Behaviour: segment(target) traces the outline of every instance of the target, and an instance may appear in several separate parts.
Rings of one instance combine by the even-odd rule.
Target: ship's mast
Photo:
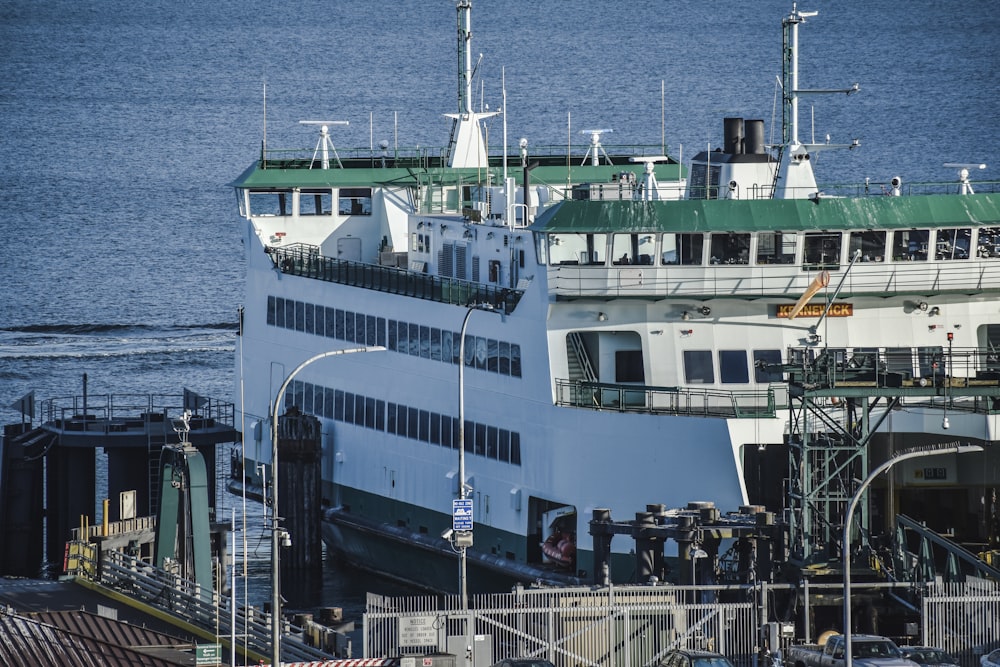
[[[483,168],[488,167],[488,157],[480,120],[495,115],[497,112],[473,112],[472,89],[473,70],[471,48],[471,0],[456,0],[457,16],[458,92],[458,113],[445,115],[454,121],[448,148],[448,166],[456,168],[460,167]]]

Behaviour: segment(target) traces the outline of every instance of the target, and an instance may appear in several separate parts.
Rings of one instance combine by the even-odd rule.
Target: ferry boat
[[[653,503],[681,508],[691,501],[710,501],[720,508],[783,507],[789,438],[795,435],[786,380],[791,367],[824,357],[846,369],[864,358],[901,386],[948,375],[996,383],[1000,345],[1000,197],[995,184],[971,183],[969,174],[981,165],[954,165],[959,181],[941,185],[865,182],[850,193],[817,186],[812,159],[819,151],[857,147],[806,143],[799,137],[798,102],[807,94],[843,92],[803,90],[798,83],[798,26],[816,13],[794,10],[783,18],[783,142],[767,147],[761,120],[729,118],[720,123],[722,145],[694,156],[688,172],[659,145],[625,154],[604,148],[604,130],[585,130],[585,144],[569,152],[541,155],[523,142],[498,155],[487,146],[480,123],[488,114],[472,110],[471,2],[457,0],[460,105],[446,149],[411,153],[397,147],[337,152],[325,120],[315,149],[298,156],[267,150],[235,181],[248,277],[236,360],[245,444],[234,486],[258,484],[257,464],[270,464],[269,417],[276,392],[297,365],[326,351],[363,348],[376,351],[334,357],[302,368],[279,401],[321,419],[324,539],[331,550],[353,563],[429,589],[455,589],[456,554],[466,548],[472,589],[488,590],[514,582],[587,583],[636,579],[635,544],[613,542],[609,572],[597,573],[587,523],[598,508],[621,520]],[[993,408],[917,401],[890,416],[892,436],[993,442],[999,425]],[[944,359],[958,349],[971,351],[960,365]],[[830,414],[844,415],[831,398]]]

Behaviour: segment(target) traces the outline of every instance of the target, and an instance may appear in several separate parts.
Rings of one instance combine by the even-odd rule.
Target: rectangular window
[[[430,327],[426,326],[420,326],[419,332],[420,338],[420,356],[425,359],[429,359],[431,355],[430,352],[431,345],[430,338]]]
[[[808,233],[804,235],[803,248],[803,269],[839,269],[842,237],[841,233]]]
[[[385,401],[381,400],[376,400],[375,411],[375,429],[381,431],[385,429]]]
[[[734,384],[749,383],[749,375],[747,363],[747,354],[745,350],[720,350],[718,354],[720,366],[720,379],[722,383],[729,384]]]
[[[250,214],[253,216],[285,216],[289,215],[289,204],[291,200],[290,193],[286,192],[251,192],[249,196],[250,208]]]
[[[365,426],[370,429],[375,429],[375,418],[376,402],[374,398],[365,398]]]
[[[665,265],[699,265],[703,264],[704,234],[690,234],[662,234],[661,239],[661,262]]]
[[[321,215],[332,215],[332,190],[301,190],[299,198],[299,214],[304,216]]]
[[[301,403],[299,404],[303,412],[310,414],[316,414],[313,412],[314,404],[314,385],[310,383],[303,383],[303,398]]]
[[[345,340],[345,312],[341,309],[336,309],[335,334],[335,338],[339,340]]]
[[[346,392],[344,394],[344,421],[348,423],[356,423],[355,414],[355,406],[356,406],[354,393]]]
[[[334,418],[335,413],[334,410],[334,399],[335,393],[333,389],[327,388],[324,393],[324,406],[323,415],[327,418]]]
[[[498,454],[498,460],[505,462],[509,462],[510,458],[510,439],[511,433],[505,429],[499,429]]]
[[[757,256],[756,260],[757,264],[793,264],[795,260],[796,244],[796,234],[779,232],[762,232],[758,234]]]
[[[486,440],[486,424],[476,423],[475,428],[474,453],[481,456],[485,456]]]
[[[341,215],[359,215],[370,216],[372,213],[372,188],[341,188],[339,192],[339,197],[338,210]]]
[[[926,229],[912,229],[910,230],[897,230],[893,232],[891,253],[893,261],[921,261],[927,259],[930,232]]]
[[[920,377],[925,378],[936,378],[941,379],[947,374],[947,370],[942,347],[921,347],[917,349]]]
[[[886,233],[883,231],[864,230],[851,232],[849,243],[849,256],[853,258],[856,253],[860,251],[859,262],[883,262],[885,257],[886,245]]]
[[[497,373],[499,368],[499,352],[498,341],[490,338],[487,342],[487,370],[494,373]]]
[[[498,459],[498,442],[499,440],[497,427],[493,426],[488,426],[486,434],[486,457],[493,459]]]
[[[767,370],[766,365],[781,364],[781,354],[780,350],[753,350],[754,376],[755,382],[763,384],[775,382],[782,382],[784,378],[784,374],[779,370]]]
[[[268,296],[267,303],[267,308],[266,323],[271,326],[275,325],[275,296]]]
[[[519,466],[521,465],[521,458],[520,437],[518,432],[511,432],[510,437],[510,463]]]
[[[685,350],[683,353],[683,359],[685,374],[685,379],[688,384],[709,384],[714,383],[714,370],[712,360],[712,353],[708,350]]]
[[[285,299],[276,296],[275,301],[275,327],[284,328],[286,327],[285,309]]]
[[[295,301],[291,299],[285,299],[285,328],[294,330],[295,326]]]
[[[413,356],[420,356],[420,328],[418,324],[412,323],[408,326],[409,334],[409,354]]]
[[[475,427],[474,423],[468,420],[464,420],[464,427],[463,435],[464,441],[464,449],[467,454],[472,454],[473,450],[475,435]]]
[[[315,333],[315,308],[314,304],[309,303],[305,304],[305,332],[311,334]]]
[[[453,429],[453,419],[446,415],[441,415],[441,444],[446,447],[452,449],[456,448],[455,441],[455,437]]]
[[[345,312],[345,325],[344,340],[351,342],[355,342],[355,330],[356,314],[352,312]]]
[[[376,345],[386,347],[386,319],[378,316],[376,323]]]
[[[745,265],[749,263],[750,240],[750,234],[742,233],[716,233],[711,235],[711,243],[710,247],[711,265]]]
[[[326,322],[325,327],[325,333],[326,337],[335,337],[336,326],[335,323],[337,310],[333,308],[325,308],[325,318]]]
[[[402,405],[397,405],[397,434],[404,437],[408,437],[409,430],[408,425],[408,418],[409,412],[406,406]]]
[[[887,372],[902,374],[904,380],[913,378],[913,365],[912,350],[909,348],[887,348],[885,354]]]
[[[498,372],[503,375],[510,375],[510,344],[504,341],[500,341],[499,344],[498,354],[499,358],[498,368]]]
[[[510,375],[514,377],[521,377],[521,361],[520,346],[516,344],[511,344],[511,353],[510,357],[511,361],[511,370]]]
[[[341,390],[335,390],[334,415],[334,419],[338,421],[345,421],[345,392]]]
[[[408,410],[407,422],[408,430],[407,428],[408,437],[412,439],[419,439],[419,410],[411,407]]]
[[[355,423],[360,426],[366,426],[366,398],[358,393],[355,397]]]
[[[441,415],[432,412],[430,415],[430,443],[437,445],[441,445]]]
[[[977,256],[984,258],[995,258],[1000,257],[1000,227],[983,227],[978,230],[977,251]]]
[[[395,434],[397,433],[397,405],[391,402],[386,404],[386,430],[388,433]]]
[[[420,410],[419,417],[419,439],[424,442],[430,442],[430,412],[426,410]]]
[[[441,330],[437,328],[430,328],[430,359],[437,361],[441,361]]]
[[[971,229],[966,227],[961,229],[944,229],[936,231],[935,259],[940,260],[964,260],[970,258],[971,242]]]

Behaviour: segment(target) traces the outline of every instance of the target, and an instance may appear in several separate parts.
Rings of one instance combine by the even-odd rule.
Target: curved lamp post
[[[850,542],[851,524],[854,512],[864,491],[874,479],[900,461],[908,459],[953,453],[965,453],[983,451],[983,447],[975,445],[948,444],[924,448],[905,450],[899,452],[880,465],[862,482],[852,498],[844,521],[842,555],[844,567],[843,588],[843,604],[845,667],[853,667],[852,640],[850,553]]]
[[[272,523],[272,591],[271,627],[272,635],[272,667],[280,667],[281,605],[279,567],[280,547],[283,539],[287,540],[287,533],[280,528],[280,518],[278,514],[278,413],[285,392],[295,376],[304,368],[314,362],[327,357],[361,352],[383,351],[387,348],[381,346],[334,350],[321,353],[309,358],[301,363],[288,375],[279,389],[272,406],[271,423],[272,454],[271,471]]]

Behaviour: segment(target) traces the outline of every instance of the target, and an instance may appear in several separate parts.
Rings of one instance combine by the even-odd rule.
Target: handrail
[[[777,410],[787,406],[778,405],[774,388],[769,386],[764,390],[734,391],[592,382],[556,379],[556,405],[571,407],[628,412],[731,418],[748,418],[775,417]]]
[[[403,295],[455,305],[465,306],[471,303],[488,304],[508,315],[513,311],[524,294],[523,290],[498,287],[460,279],[436,276],[394,267],[389,267],[321,256],[317,247],[304,244],[293,244],[286,247],[269,247],[265,249],[274,263],[275,267],[283,273],[384,292]]]

